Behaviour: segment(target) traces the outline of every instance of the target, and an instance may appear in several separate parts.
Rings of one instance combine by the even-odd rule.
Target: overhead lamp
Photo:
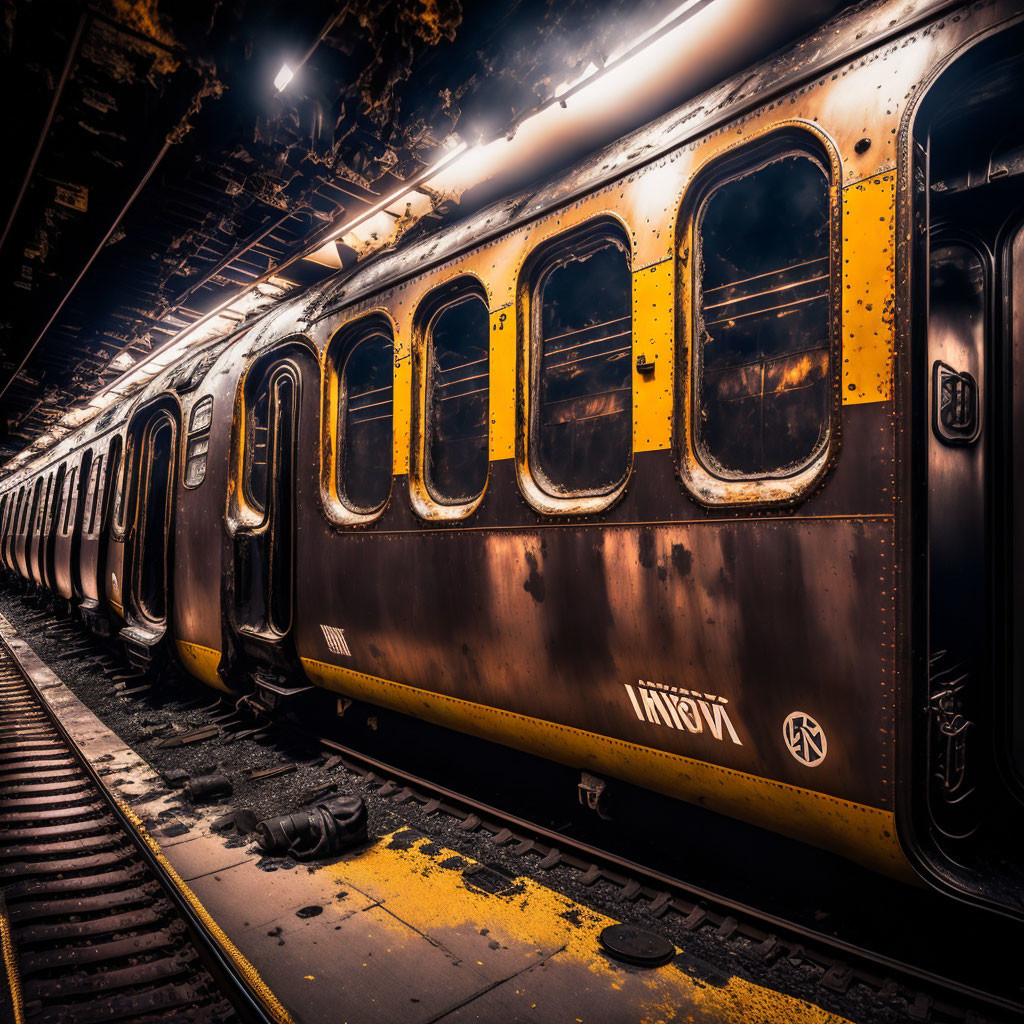
[[[277,91],[280,92],[290,83],[294,76],[294,72],[286,62],[278,72],[273,83]]]

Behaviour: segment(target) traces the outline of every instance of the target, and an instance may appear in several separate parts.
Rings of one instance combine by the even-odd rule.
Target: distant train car
[[[252,689],[268,708],[306,682],[684,799],[831,850],[893,875],[919,873],[941,887],[1016,914],[1024,908],[1018,868],[1024,772],[1024,682],[1021,675],[1024,400],[1024,121],[1024,27],[1020,5],[1006,0],[955,5],[926,1],[865,3],[795,47],[679,109],[548,184],[380,256],[190,355],[2,483],[0,557],[9,570],[58,592],[97,628],[116,630],[139,661],[171,650],[195,676],[220,689]]]

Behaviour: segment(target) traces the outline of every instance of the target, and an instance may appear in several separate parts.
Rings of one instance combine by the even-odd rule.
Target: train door
[[[258,681],[280,697],[290,686],[279,677],[298,674],[292,636],[294,597],[295,492],[296,453],[298,449],[299,415],[304,381],[317,380],[318,368],[309,352],[299,350],[253,365],[242,384],[242,421],[238,427],[238,470],[241,481],[239,510],[232,540],[232,570],[229,580],[229,608],[238,642]],[[302,450],[314,451],[315,439],[309,437]]]
[[[1024,886],[1000,879],[990,866],[1012,848],[1024,822],[1024,686],[1021,675],[1021,520],[1024,492],[1020,469],[1024,416],[1021,381],[1024,262],[1024,122],[1006,115],[1024,102],[1024,29],[1018,27],[973,47],[934,83],[918,115],[912,141],[919,252],[913,293],[916,307],[915,412],[915,498],[928,512],[914,517],[917,583],[915,644],[924,720],[919,721],[913,768],[924,799],[917,804],[917,830],[947,878],[959,876],[958,887],[1024,911]]]
[[[73,598],[80,600],[83,596],[81,566],[80,559],[84,516],[91,479],[93,458],[91,449],[86,449],[82,456],[78,471],[78,489],[72,496],[72,502],[67,519],[70,534],[69,539],[69,560]]]
[[[27,508],[27,515],[23,517],[19,540],[19,570],[26,580],[32,581],[33,576],[32,560],[33,556],[33,545],[37,520],[40,514],[43,480],[39,476],[31,488],[31,498]]]
[[[7,492],[0,499],[0,565],[7,566],[6,551],[6,541],[8,524],[14,500],[13,492]]]
[[[59,527],[66,471],[66,463],[62,463],[57,469],[53,479],[53,485],[51,503],[45,534],[45,543],[43,555],[43,573],[48,589],[57,590],[55,563],[55,554],[57,534]]]
[[[22,487],[22,493],[18,502],[18,508],[19,514],[14,525],[14,535],[10,542],[13,553],[14,569],[28,580],[29,576],[29,563],[27,558],[28,540],[28,522],[32,515],[33,503],[38,489],[38,485],[27,485]]]
[[[26,497],[26,492],[23,485],[18,491],[14,512],[8,525],[6,544],[7,563],[12,572],[18,572],[18,566],[16,552],[16,542]]]
[[[165,404],[138,414],[129,431],[128,444],[134,449],[127,498],[128,502],[122,589],[124,615],[127,625],[120,634],[134,661],[150,662],[168,631],[169,594],[175,494],[174,488],[179,434],[179,415],[176,407]]]
[[[107,575],[108,559],[114,513],[116,490],[122,467],[122,440],[120,436],[114,436],[110,442],[106,459],[105,476],[103,480],[102,499],[99,510],[99,521],[97,527],[97,538],[96,574],[98,594],[103,595]]]

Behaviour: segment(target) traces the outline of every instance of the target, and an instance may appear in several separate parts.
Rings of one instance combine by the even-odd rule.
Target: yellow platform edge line
[[[14,1024],[24,1024],[24,1011],[19,972],[17,967],[15,951],[8,918],[5,913],[0,913],[0,940],[11,1001],[11,1006]]]
[[[396,682],[303,656],[300,660],[310,679],[327,689],[513,747],[574,767],[592,769],[843,855],[877,871],[908,881],[917,880],[898,843],[893,812],[670,752]]]
[[[140,819],[124,801],[116,798],[116,803],[158,862],[161,869],[178,890],[209,933],[231,960],[248,987],[278,1024],[295,1024],[283,1005],[262,979],[259,973],[231,941],[220,926],[167,859],[158,843],[151,837]]]

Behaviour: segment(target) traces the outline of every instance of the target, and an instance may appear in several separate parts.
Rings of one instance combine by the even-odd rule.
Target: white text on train
[[[725,735],[736,745],[742,744],[725,708],[726,699],[712,694],[701,694],[640,680],[635,688],[629,684],[624,685],[638,720],[694,733],[702,733],[706,725],[711,735],[717,740],[722,741]]]

